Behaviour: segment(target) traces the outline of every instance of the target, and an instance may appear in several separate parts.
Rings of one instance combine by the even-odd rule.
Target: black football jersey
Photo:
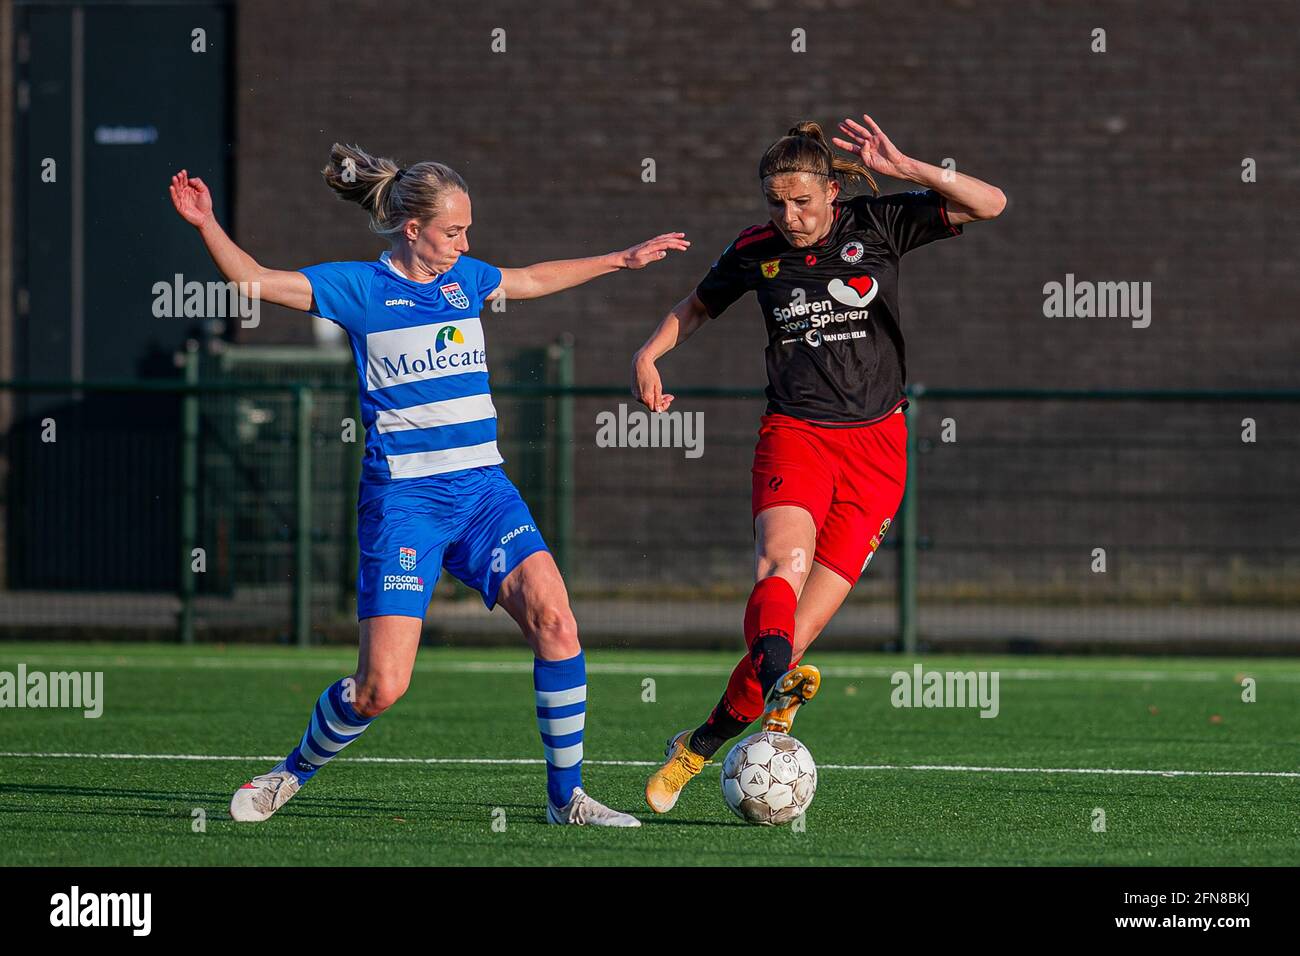
[[[944,197],[931,189],[883,196],[859,196],[834,203],[834,221],[824,242],[814,247],[792,247],[771,222],[746,229],[724,252],[695,291],[713,319],[749,290],[756,291],[770,340],[766,350],[768,410],[820,424],[846,426],[869,424],[891,413],[904,402],[905,359],[898,300],[899,260],[905,253],[933,241],[962,233],[962,226],[950,223]]]

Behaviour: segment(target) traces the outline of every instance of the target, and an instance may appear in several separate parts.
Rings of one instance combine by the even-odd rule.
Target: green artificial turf
[[[736,657],[732,654],[590,651],[585,783],[593,796],[643,818],[639,831],[548,826],[527,651],[422,649],[410,692],[268,822],[235,824],[225,812],[233,789],[294,747],[321,690],[355,665],[354,651],[253,647],[0,643],[0,669],[104,671],[104,712],[97,720],[69,710],[1,709],[0,719],[0,865],[790,865],[1294,865],[1300,862],[1297,776],[1191,776],[1049,773],[1045,769],[1131,769],[1165,771],[1300,771],[1300,661],[1277,660],[925,657],[925,669],[999,672],[1000,713],[984,720],[973,710],[892,707],[890,674],[914,661],[885,655],[810,654],[825,676],[822,691],[794,725],[820,766],[819,788],[803,829],[750,827],[732,815],[721,799],[716,761],[687,789],[673,813],[657,818],[643,805],[643,784],[670,733],[698,723],[715,703]],[[1242,676],[1257,679],[1257,702],[1242,702]],[[1034,768],[1024,773],[918,767]],[[1094,830],[1097,808],[1105,812],[1105,832]],[[196,809],[206,814],[205,829],[196,833]]]

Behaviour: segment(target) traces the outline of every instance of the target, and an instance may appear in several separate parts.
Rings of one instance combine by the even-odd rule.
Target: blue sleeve
[[[333,262],[306,267],[300,270],[308,279],[312,287],[312,306],[309,311],[311,315],[318,316],[331,320],[350,331],[360,328],[365,314],[366,299],[374,272],[372,265],[367,262]]]
[[[502,274],[500,269],[485,262],[462,255],[462,262],[473,267],[470,273],[475,284],[474,293],[474,300],[476,309],[481,309],[484,300],[502,283]]]

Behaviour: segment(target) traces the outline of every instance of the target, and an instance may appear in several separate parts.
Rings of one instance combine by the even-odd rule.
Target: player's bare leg
[[[362,716],[375,717],[392,707],[408,690],[418,649],[423,621],[419,618],[397,615],[383,615],[362,620],[357,670],[354,676],[356,691],[355,708]]]
[[[692,732],[682,731],[669,740],[664,764],[647,780],[646,801],[656,813],[665,813],[675,805],[684,787],[727,741],[741,733],[764,712],[765,695],[791,672],[799,679],[777,698],[779,708],[790,713],[815,693],[820,680],[815,668],[791,669],[797,604],[813,564],[817,530],[811,514],[802,507],[781,505],[760,512],[755,521],[755,588],[746,607],[745,635],[750,654],[733,670],[727,689],[707,721]],[[807,695],[794,702],[800,691]]]
[[[422,621],[418,618],[396,615],[383,615],[364,619],[360,625],[360,642],[357,670],[343,681],[338,701],[330,704],[327,690],[302,741],[292,754],[269,771],[255,777],[234,793],[229,813],[237,822],[262,822],[281,808],[319,768],[312,763],[330,759],[359,734],[366,724],[396,703],[408,688],[418,645]],[[348,711],[365,724],[346,726],[339,723],[338,707]],[[288,760],[302,760],[302,766],[291,768]]]
[[[774,684],[766,696],[762,725],[763,730],[790,734],[794,717],[799,707],[811,700],[820,688],[821,677],[817,667],[800,663],[802,656],[847,598],[852,586],[845,578],[821,564],[814,563],[801,591],[796,612],[791,669]]]
[[[845,601],[852,588],[848,581],[837,573],[821,564],[814,562],[800,594],[796,614],[792,659],[796,662],[800,661],[806,652]]]
[[[640,827],[640,822],[630,815],[610,809],[589,796],[576,782],[580,777],[582,754],[581,734],[585,724],[585,669],[577,628],[562,577],[549,551],[537,551],[525,558],[503,581],[496,599],[516,621],[535,656],[535,686],[553,668],[565,668],[570,673],[581,673],[581,686],[562,691],[537,690],[539,721],[547,757],[548,777],[547,819],[549,823],[620,827]],[[566,792],[561,805],[550,796],[560,788]]]

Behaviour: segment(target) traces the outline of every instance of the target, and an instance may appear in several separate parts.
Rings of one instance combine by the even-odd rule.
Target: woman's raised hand
[[[189,178],[186,170],[182,170],[172,177],[169,192],[176,210],[187,222],[196,227],[202,226],[212,215],[213,206],[211,195],[207,187],[199,177]]]
[[[616,254],[622,268],[639,269],[650,263],[664,258],[669,250],[684,251],[689,248],[690,242],[685,239],[685,233],[675,232],[660,235],[633,246]]]
[[[846,138],[835,137],[831,141],[840,148],[858,155],[869,170],[891,177],[903,179],[901,168],[907,157],[898,150],[876,123],[865,112],[862,116],[865,126],[850,118],[840,121],[839,128]]]

